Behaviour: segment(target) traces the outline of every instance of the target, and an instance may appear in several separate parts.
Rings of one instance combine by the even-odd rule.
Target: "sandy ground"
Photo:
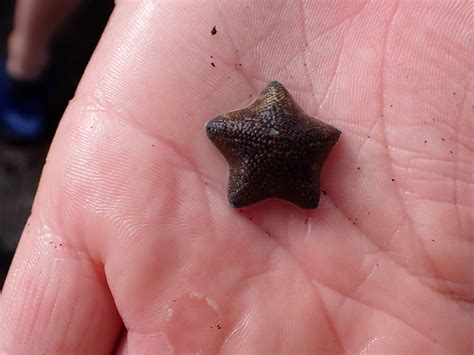
[[[9,264],[25,222],[29,214],[47,149],[47,144],[37,147],[25,147],[21,148],[0,143],[0,194],[1,198],[0,209],[0,274],[0,284],[3,284],[3,278]]]

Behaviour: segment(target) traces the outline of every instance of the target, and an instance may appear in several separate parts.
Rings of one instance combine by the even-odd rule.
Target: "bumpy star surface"
[[[221,115],[209,121],[205,126],[208,137],[226,158],[229,164],[228,198],[231,205],[236,208],[243,207],[268,198],[275,197],[280,198],[306,209],[316,208],[319,202],[320,192],[320,171],[331,149],[337,142],[341,133],[339,130],[317,119],[306,115],[294,101],[283,85],[273,80],[248,107]]]

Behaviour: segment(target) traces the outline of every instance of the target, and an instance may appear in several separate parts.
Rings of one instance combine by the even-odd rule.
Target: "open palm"
[[[119,1],[105,34],[62,121],[49,154],[31,216],[26,227],[6,283],[0,306],[0,349],[15,353],[127,353],[206,352],[247,353],[470,353],[473,328],[473,211],[472,68],[468,3],[376,2],[248,2],[231,1],[175,2]],[[202,125],[216,114],[246,106],[272,78],[282,82],[305,111],[341,129],[342,135],[323,169],[320,208],[308,211],[274,199],[240,210],[230,208],[226,199],[227,163],[206,137]]]

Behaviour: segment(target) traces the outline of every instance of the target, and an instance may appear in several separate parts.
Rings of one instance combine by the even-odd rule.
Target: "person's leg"
[[[7,56],[7,72],[11,77],[22,80],[34,80],[39,78],[47,66],[49,61],[49,46],[52,38],[56,32],[64,23],[70,15],[78,6],[82,0],[17,0],[16,5],[13,31],[9,38]]]
[[[83,0],[17,0],[16,4],[13,30],[9,37],[6,60],[0,58],[0,140],[25,142],[36,141],[44,136],[46,124],[45,115],[45,110],[47,103],[47,89],[46,70],[49,64],[49,54],[51,39]]]

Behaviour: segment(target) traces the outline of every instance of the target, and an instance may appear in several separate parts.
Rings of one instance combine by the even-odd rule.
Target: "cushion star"
[[[273,197],[280,198],[306,209],[317,208],[320,196],[320,171],[331,149],[337,142],[341,133],[338,129],[304,113],[281,83],[272,80],[268,85],[248,107],[217,116],[204,125],[208,136],[229,162],[228,200],[232,207],[239,208]]]

